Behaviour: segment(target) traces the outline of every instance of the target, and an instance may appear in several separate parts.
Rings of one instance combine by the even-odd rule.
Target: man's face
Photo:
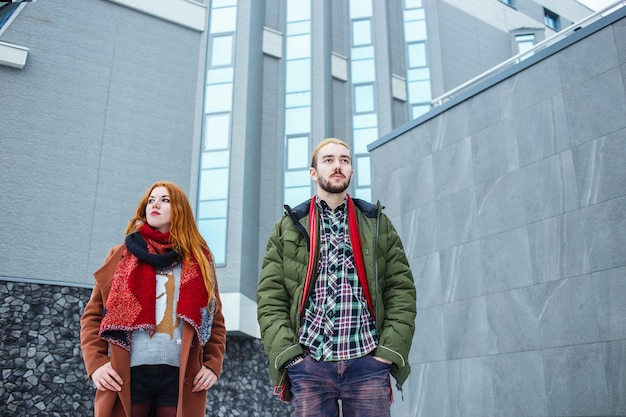
[[[350,152],[346,147],[338,144],[330,143],[321,148],[317,156],[316,164],[316,168],[311,167],[310,170],[311,177],[323,191],[330,193],[343,193],[349,186],[353,173]]]

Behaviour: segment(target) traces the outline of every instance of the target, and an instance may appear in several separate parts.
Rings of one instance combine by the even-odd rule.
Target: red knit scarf
[[[130,335],[133,330],[145,330],[152,336],[156,329],[156,268],[165,268],[174,266],[180,259],[169,241],[170,234],[157,231],[144,224],[138,231],[128,236],[126,240],[126,248],[116,268],[104,312],[99,334],[104,339],[130,351]],[[177,316],[189,323],[196,331],[199,341],[203,345],[208,341],[212,325],[214,308],[214,300],[207,306],[208,296],[199,264],[192,256],[189,261],[183,261],[181,274],[179,296],[177,307]]]

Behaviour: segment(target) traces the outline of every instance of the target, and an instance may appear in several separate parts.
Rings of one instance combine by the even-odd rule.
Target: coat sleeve
[[[100,367],[110,361],[108,347],[108,343],[98,336],[104,310],[104,305],[106,301],[106,295],[104,291],[108,292],[112,278],[109,274],[105,274],[109,284],[96,280],[91,296],[85,308],[80,320],[81,327],[80,334],[80,342],[83,359],[87,373],[90,378],[93,372]],[[113,262],[113,256],[120,251],[120,246],[111,249],[100,270],[115,268],[108,263]],[[104,284],[106,289],[102,288]]]
[[[382,215],[381,220],[385,223],[386,235],[384,259],[385,268],[384,273],[384,286],[382,294],[382,299],[384,307],[384,322],[380,331],[380,342],[376,354],[391,360],[400,368],[407,366],[408,357],[415,329],[416,307],[416,291],[411,270],[400,238],[387,216]]]
[[[94,371],[109,361],[108,350],[108,343],[102,339],[98,334],[103,312],[103,301],[101,292],[97,283],[94,287],[90,298],[81,317],[81,329],[80,333],[81,349],[84,362],[89,379]]]
[[[203,349],[203,364],[214,372],[219,379],[221,373],[226,345],[226,330],[224,318],[222,311],[222,304],[216,278],[214,287],[215,299],[215,310],[212,328],[210,337]],[[216,276],[213,270],[213,276]]]
[[[284,251],[281,223],[278,221],[268,241],[266,252],[262,265],[261,275],[257,291],[257,316],[264,347],[269,360],[270,374],[272,381],[276,382],[280,368],[292,357],[302,353],[302,349],[298,343],[296,333],[291,319],[293,310],[297,308],[297,295],[289,293],[285,280],[284,271],[294,269],[285,266]]]

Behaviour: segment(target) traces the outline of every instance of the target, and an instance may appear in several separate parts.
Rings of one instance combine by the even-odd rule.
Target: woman
[[[95,417],[199,417],[205,415],[207,392],[216,382],[220,374],[225,348],[226,333],[212,255],[196,226],[188,198],[178,186],[170,182],[156,182],[141,199],[134,216],[127,226],[125,243],[111,249],[103,265],[94,275],[96,281],[92,294],[81,319],[81,347],[87,372],[97,390],[94,403]]]

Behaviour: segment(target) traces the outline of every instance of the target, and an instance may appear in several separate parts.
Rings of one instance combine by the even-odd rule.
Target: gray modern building
[[[256,322],[255,291],[266,240],[285,203],[296,204],[314,192],[308,174],[308,157],[315,144],[327,136],[342,137],[354,147],[356,173],[350,194],[386,204],[406,245],[418,287],[419,311],[412,361],[414,372],[393,407],[394,415],[489,416],[626,415],[624,394],[619,381],[625,364],[623,310],[614,302],[626,294],[623,251],[624,141],[624,8],[601,17],[574,0],[407,0],[403,1],[349,0],[168,0],[43,0],[0,5],[0,211],[0,280],[3,357],[2,415],[18,415],[26,406],[35,415],[82,415],[92,406],[77,348],[77,318],[88,297],[93,277],[109,248],[123,240],[123,231],[142,192],[155,180],[170,179],[185,188],[195,207],[199,226],[215,253],[229,336],[224,376],[210,397],[208,415],[285,415],[290,408],[272,399]],[[68,383],[81,389],[62,390]]]
[[[470,1],[332,1],[289,0],[258,2],[215,1],[210,3],[207,30],[206,84],[203,111],[197,214],[200,228],[209,239],[216,254],[226,290],[241,309],[232,316],[241,318],[233,328],[252,336],[258,335],[252,315],[258,272],[266,241],[274,222],[281,214],[285,203],[293,205],[310,198],[313,191],[308,171],[310,150],[324,137],[334,136],[346,139],[354,148],[356,176],[351,194],[368,200],[372,199],[368,145],[384,134],[429,111],[434,98],[589,15],[591,11],[575,1],[532,2]]]

